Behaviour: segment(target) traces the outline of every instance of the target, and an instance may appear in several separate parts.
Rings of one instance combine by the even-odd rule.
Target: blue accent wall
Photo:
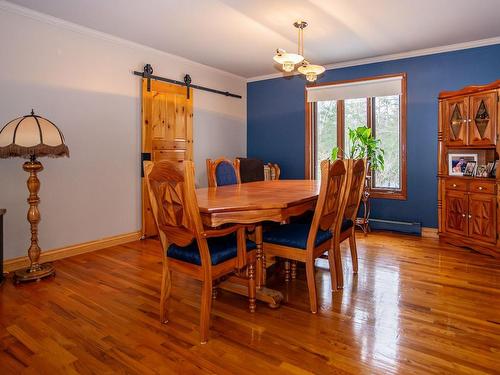
[[[438,94],[442,91],[459,89],[470,84],[484,84],[500,79],[500,45],[483,47],[345,68],[328,70],[318,82],[325,82],[359,78],[377,75],[406,72],[408,80],[407,135],[407,169],[408,199],[404,201],[381,199],[372,199],[372,217],[381,219],[420,222],[427,227],[437,227],[437,150]],[[304,89],[306,82],[302,76],[295,76],[247,83],[247,133],[247,156],[278,163],[281,169],[281,177],[287,179],[304,179],[305,161],[305,106]]]

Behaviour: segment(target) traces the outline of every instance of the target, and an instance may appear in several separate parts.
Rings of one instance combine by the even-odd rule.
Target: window
[[[371,177],[371,193],[373,197],[400,199],[406,199],[406,77],[405,73],[388,76],[382,76],[353,81],[324,84],[308,87],[306,109],[307,114],[306,131],[306,176],[320,178],[319,166],[321,161],[330,157],[332,148],[337,145],[347,154],[349,150],[348,130],[361,126],[367,126],[371,128],[374,136],[381,141],[381,146],[384,150],[385,166],[384,171],[374,171]]]

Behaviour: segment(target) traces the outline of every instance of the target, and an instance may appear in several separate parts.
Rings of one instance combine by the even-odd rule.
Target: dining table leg
[[[262,289],[263,286],[265,286],[265,256],[263,252],[262,241],[263,243],[262,229],[262,225],[260,224],[255,227],[255,240],[257,248],[256,249],[256,267],[257,265],[256,280],[257,278],[256,285],[257,289]]]
[[[270,308],[278,308],[284,299],[283,294],[277,290],[266,288],[266,260],[262,245],[263,240],[262,235],[262,225],[256,225],[255,230],[255,242],[257,246],[256,251],[256,268],[255,272],[256,284],[256,292],[255,299],[267,303]],[[235,275],[229,277],[219,284],[218,287],[225,290],[242,295],[248,296],[248,284],[249,280],[241,275]]]
[[[236,275],[229,277],[220,283],[218,287],[221,289],[244,296],[249,297],[248,292],[248,282],[250,281],[245,278]],[[279,307],[284,299],[283,295],[280,291],[264,287],[260,288],[262,289],[257,289],[256,292],[255,299],[262,302],[266,303],[269,307],[274,309]]]

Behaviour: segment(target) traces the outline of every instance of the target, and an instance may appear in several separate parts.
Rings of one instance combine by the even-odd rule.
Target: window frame
[[[317,102],[307,103],[307,87],[325,86],[373,80],[385,78],[397,77],[401,77],[402,91],[400,98],[400,171],[401,180],[399,189],[387,188],[375,188],[370,185],[370,196],[374,198],[379,198],[399,200],[407,200],[407,77],[406,73],[399,73],[395,74],[381,75],[348,80],[336,81],[315,84],[310,84],[305,87],[305,111],[306,115],[305,128],[305,179],[313,179],[315,175],[316,155],[317,133],[316,123],[317,119]],[[337,145],[344,149],[345,128],[344,117],[345,107],[344,100],[337,100]],[[375,115],[373,109],[373,98],[366,98],[367,102],[367,126],[372,129],[374,121]]]

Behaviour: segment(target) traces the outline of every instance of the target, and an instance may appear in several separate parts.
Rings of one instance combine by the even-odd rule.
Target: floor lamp
[[[39,264],[41,250],[38,244],[38,224],[40,220],[40,213],[38,207],[40,200],[38,196],[40,185],[37,173],[43,170],[43,166],[36,158],[45,156],[56,157],[69,156],[69,151],[64,142],[63,134],[54,123],[40,116],[34,114],[32,109],[31,114],[17,118],[7,123],[0,131],[0,158],[22,157],[20,158],[30,159],[23,164],[23,169],[30,174],[27,183],[29,194],[28,200],[29,206],[27,217],[31,227],[31,244],[28,250],[28,256],[30,260],[30,267],[16,271],[14,275],[14,282],[20,282],[41,279],[55,274],[55,269],[51,263]]]

